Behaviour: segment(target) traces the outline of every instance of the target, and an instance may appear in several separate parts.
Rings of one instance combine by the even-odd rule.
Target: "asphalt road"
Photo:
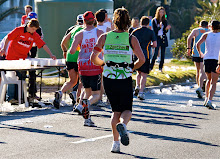
[[[213,103],[217,105],[216,110],[210,110],[203,106],[203,100],[196,98],[195,89],[189,86],[183,87],[176,87],[176,90],[163,89],[161,94],[159,90],[151,90],[151,93],[147,92],[145,101],[140,101],[134,97],[133,110],[133,115],[131,120],[127,127],[129,131],[130,141],[130,145],[126,146],[121,146],[121,154],[115,154],[110,152],[112,141],[110,122],[111,112],[110,106],[102,107],[93,107],[92,113],[92,119],[95,123],[97,127],[84,127],[82,117],[73,112],[71,106],[64,106],[59,110],[48,107],[39,109],[37,108],[19,112],[1,113],[0,118],[0,158],[3,159],[118,159],[141,158],[155,158],[178,159],[216,159],[220,158],[220,110],[219,104],[220,98],[220,86],[218,83],[217,90]],[[191,106],[189,100],[194,101]]]

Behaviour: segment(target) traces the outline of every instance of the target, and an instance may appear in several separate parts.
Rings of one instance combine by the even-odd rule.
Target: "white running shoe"
[[[198,96],[198,98],[203,98],[203,90],[199,87],[196,91],[196,92]]]
[[[95,126],[94,122],[90,119],[92,118],[87,118],[89,119],[85,119],[84,124],[84,126],[93,127]]]
[[[205,106],[210,109],[215,109],[211,102],[212,101],[208,101]]]
[[[101,100],[100,99],[96,105],[100,107],[104,107],[106,104]]]
[[[145,96],[144,92],[140,92],[137,97],[141,100],[145,100]]]
[[[112,153],[120,153],[120,143],[113,142],[111,150]]]
[[[75,111],[79,113],[79,115],[81,115],[84,107],[80,104],[79,104],[75,107]]]

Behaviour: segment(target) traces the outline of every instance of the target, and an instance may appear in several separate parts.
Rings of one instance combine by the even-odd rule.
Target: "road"
[[[140,101],[134,97],[133,110],[133,115],[131,120],[127,127],[129,131],[130,141],[130,146],[121,146],[121,154],[115,154],[110,152],[112,141],[110,122],[111,112],[110,106],[102,107],[93,107],[91,112],[93,120],[97,127],[84,127],[82,117],[73,112],[71,106],[64,106],[59,110],[48,107],[31,109],[27,111],[7,113],[0,114],[0,158],[3,159],[119,159],[142,158],[147,158],[186,159],[215,159],[220,158],[220,117],[219,113],[220,89],[218,82],[217,91],[213,103],[217,105],[216,110],[210,110],[203,106],[203,100],[196,97],[195,88],[189,86],[183,87],[176,87],[176,90],[166,89],[160,93],[159,90],[151,90],[151,93],[146,91],[146,101]],[[194,101],[191,106],[189,100]]]

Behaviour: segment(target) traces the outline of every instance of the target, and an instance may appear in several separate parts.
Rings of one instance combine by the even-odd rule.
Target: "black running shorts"
[[[104,77],[103,78],[103,82],[105,91],[108,98],[110,102],[112,109],[113,112],[122,112],[126,110],[128,110],[132,111],[133,96],[132,79],[131,77],[130,77],[126,79],[111,79]]]
[[[145,63],[139,68],[137,70],[141,72],[149,74],[150,63],[150,59],[145,59]]]
[[[78,66],[77,62],[66,62],[66,69],[69,70],[74,69],[77,73],[78,71]]]
[[[192,57],[192,61],[195,62],[203,62],[203,58],[199,57]]]
[[[205,73],[206,72],[211,73],[212,72],[216,73],[216,69],[218,65],[218,60],[212,59],[206,59],[208,60],[204,60]]]
[[[101,84],[101,74],[93,76],[84,76],[80,75],[80,78],[82,83],[85,89],[86,88],[90,88],[93,90],[91,91],[96,91],[100,90]]]

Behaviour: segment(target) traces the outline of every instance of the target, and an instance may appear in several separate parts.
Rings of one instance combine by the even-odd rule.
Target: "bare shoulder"
[[[97,33],[98,37],[104,33],[103,31],[97,28]]]

